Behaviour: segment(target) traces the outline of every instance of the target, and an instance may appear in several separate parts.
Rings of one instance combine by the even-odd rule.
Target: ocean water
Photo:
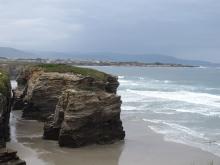
[[[120,86],[118,92],[118,94],[122,96],[123,105],[122,106],[122,115],[127,115],[146,122],[146,126],[158,133],[163,134],[165,140],[180,143],[199,148],[203,150],[208,151],[216,155],[220,156],[220,68],[207,68],[203,67],[197,68],[151,68],[129,67],[92,67],[119,76]]]

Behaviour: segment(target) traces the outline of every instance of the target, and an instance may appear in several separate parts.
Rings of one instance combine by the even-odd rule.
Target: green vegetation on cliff
[[[105,81],[109,75],[105,73],[94,69],[78,67],[64,64],[41,64],[36,66],[41,68],[46,72],[53,72],[66,73],[70,73],[79,74],[84,76],[88,76],[92,77],[96,79]]]
[[[0,70],[0,93],[6,96],[8,96],[10,87],[10,80],[8,74],[4,71]]]

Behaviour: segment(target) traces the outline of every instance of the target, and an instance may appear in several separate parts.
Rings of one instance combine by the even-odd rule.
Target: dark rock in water
[[[22,110],[24,108],[25,104],[23,100],[24,99],[24,95],[25,91],[24,93],[25,88],[21,87],[23,88],[20,87],[14,90],[12,90],[13,95],[12,102],[12,109],[15,110]]]
[[[46,122],[44,130],[44,139],[58,140],[60,146],[71,147],[79,147],[90,144],[94,143],[101,144],[105,144],[112,143],[119,140],[123,140],[125,136],[120,118],[121,106],[121,101],[120,97],[115,94],[109,93],[102,91],[94,92],[88,91],[66,90],[62,95],[57,105],[55,115],[53,118],[54,122]]]
[[[5,149],[1,150],[0,148],[0,164],[5,165],[26,165],[26,162],[22,160],[21,161],[17,155],[17,152],[12,150]]]
[[[48,117],[47,122],[45,122],[44,129],[44,133],[43,137],[44,139],[53,140],[58,140],[59,138],[59,136],[61,124],[62,123],[58,124],[58,121],[56,125],[55,126],[54,119],[54,115],[50,115],[52,116]],[[61,115],[58,116],[61,118]],[[61,123],[63,120],[62,118],[62,120]]]
[[[3,148],[1,148],[0,151],[0,164],[3,165],[26,165],[25,161],[20,160],[18,156],[17,157],[17,152],[9,149]]]

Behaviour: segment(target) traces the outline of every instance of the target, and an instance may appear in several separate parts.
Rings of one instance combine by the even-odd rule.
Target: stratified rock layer
[[[116,94],[119,83],[117,78],[108,74],[91,69],[81,68],[64,65],[44,65],[39,66],[26,69],[21,74],[18,79],[18,89],[22,89],[19,95],[20,95],[19,99],[23,101],[24,108],[23,117],[29,119],[34,119],[46,121],[44,132],[44,138],[47,139],[59,141],[60,146],[73,147],[78,147],[94,143],[103,144],[116,142],[115,141],[124,139],[125,135],[120,118],[121,106],[121,98]],[[23,105],[19,103],[18,106]]]
[[[14,109],[20,109],[23,103],[24,108],[23,117],[29,119],[46,120],[48,116],[54,113],[57,103],[62,92],[68,89],[79,89],[93,91],[105,91],[109,93],[116,93],[117,89],[119,85],[117,78],[110,75],[105,74],[106,78],[102,80],[94,78],[94,77],[77,74],[69,73],[47,72],[43,71],[43,69],[39,68],[35,68],[33,69],[26,70],[18,77],[18,87],[20,90],[16,92],[16,94],[22,91],[15,99]]]
[[[44,137],[46,139],[58,140],[60,146],[73,147],[78,147],[83,146],[89,144],[96,143],[101,144],[112,143],[118,140],[123,140],[125,136],[120,118],[121,106],[121,101],[120,97],[115,94],[113,94],[101,91],[95,92],[79,90],[66,90],[61,96],[57,105],[55,114],[51,121],[50,121],[45,124]]]

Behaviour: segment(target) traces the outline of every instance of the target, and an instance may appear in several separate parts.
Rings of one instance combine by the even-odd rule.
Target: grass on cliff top
[[[41,64],[36,66],[41,68],[46,72],[53,72],[66,73],[70,73],[79,74],[84,76],[88,76],[92,77],[96,79],[105,81],[109,75],[105,73],[94,69],[78,67],[64,64]]]
[[[10,84],[10,80],[8,74],[4,71],[0,70],[0,93],[6,96],[8,95],[10,87],[9,84]]]

